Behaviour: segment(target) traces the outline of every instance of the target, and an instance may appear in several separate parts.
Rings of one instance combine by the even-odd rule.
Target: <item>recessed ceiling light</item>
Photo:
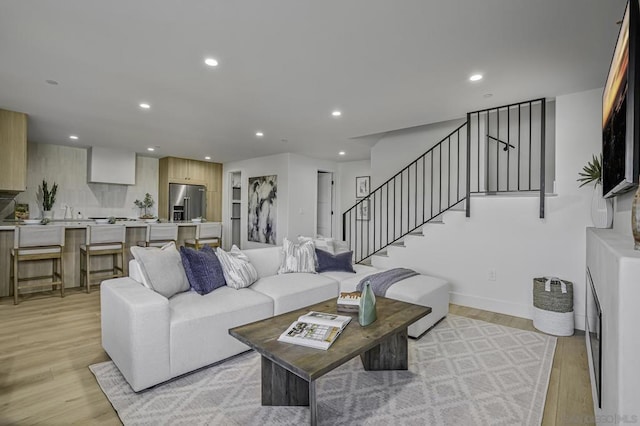
[[[337,110],[336,110],[332,112],[332,116],[337,117],[341,116],[342,115],[341,111]]]
[[[69,138],[70,139],[74,140],[78,140],[78,136],[74,135],[70,135]]]
[[[47,83],[51,85],[58,85],[59,83],[58,81],[49,79],[50,80],[45,80],[46,82]]]
[[[140,103],[139,106],[144,109],[150,109],[150,104],[146,103]]]
[[[486,93],[488,94],[484,94],[483,97],[486,98],[490,98],[494,95],[490,93]]]
[[[474,74],[475,75],[471,75],[469,78],[470,81],[478,81],[482,79],[483,77],[483,75],[479,74]]]
[[[203,157],[206,159],[204,160],[211,160],[211,158],[212,157],[208,156]]]
[[[156,150],[155,149],[154,147],[148,147],[147,150],[152,152]]]
[[[205,64],[209,66],[214,67],[218,66],[218,62],[216,59],[212,58],[206,58],[204,62],[205,62]]]
[[[343,156],[347,154],[346,153],[345,151],[341,151],[340,150],[339,155]]]
[[[263,137],[264,135],[264,133],[260,131],[259,131],[254,134],[258,137]]]

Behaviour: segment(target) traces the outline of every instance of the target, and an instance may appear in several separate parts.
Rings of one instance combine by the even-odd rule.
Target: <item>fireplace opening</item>
[[[592,277],[589,269],[587,267],[587,275],[589,284],[586,289],[586,307],[585,330],[591,353],[593,376],[595,380],[598,407],[601,408],[602,378],[602,313],[599,301]]]

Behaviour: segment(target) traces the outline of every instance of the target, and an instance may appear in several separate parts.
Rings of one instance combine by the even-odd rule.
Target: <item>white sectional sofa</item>
[[[259,279],[249,287],[238,290],[225,285],[203,296],[191,291],[179,293],[168,299],[143,285],[144,278],[135,260],[130,263],[129,277],[107,280],[101,284],[102,345],[135,392],[139,391],[248,350],[246,346],[228,334],[230,328],[271,317],[338,296],[340,291],[353,291],[361,279],[380,270],[368,266],[354,265],[356,273],[338,272],[277,274],[281,258],[281,247],[244,250],[257,271]],[[396,283],[387,293],[387,297],[432,307],[433,312],[409,327],[409,335],[417,338],[447,314],[449,299],[447,281],[423,275],[418,275]]]

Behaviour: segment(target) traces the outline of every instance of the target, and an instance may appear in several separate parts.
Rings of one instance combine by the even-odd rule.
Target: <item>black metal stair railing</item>
[[[470,215],[470,194],[475,193],[491,194],[522,191],[540,191],[540,217],[544,217],[545,165],[545,99],[538,99],[469,113],[465,122],[384,183],[343,213],[343,240],[348,241],[353,252],[355,262],[361,262],[376,253],[466,200],[466,215]]]
[[[462,201],[466,195],[465,179],[466,151],[466,123],[464,123],[399,172],[343,213],[343,239],[349,242],[354,254],[355,261],[360,262],[385,247],[393,243]]]

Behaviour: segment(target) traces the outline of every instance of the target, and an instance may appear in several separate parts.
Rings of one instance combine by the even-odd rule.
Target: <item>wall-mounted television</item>
[[[640,112],[640,74],[638,49],[640,17],[640,0],[628,0],[603,93],[603,146],[602,150],[603,156],[602,173],[603,193],[605,197],[611,197],[627,191],[637,185],[640,167],[640,118],[635,118]]]

